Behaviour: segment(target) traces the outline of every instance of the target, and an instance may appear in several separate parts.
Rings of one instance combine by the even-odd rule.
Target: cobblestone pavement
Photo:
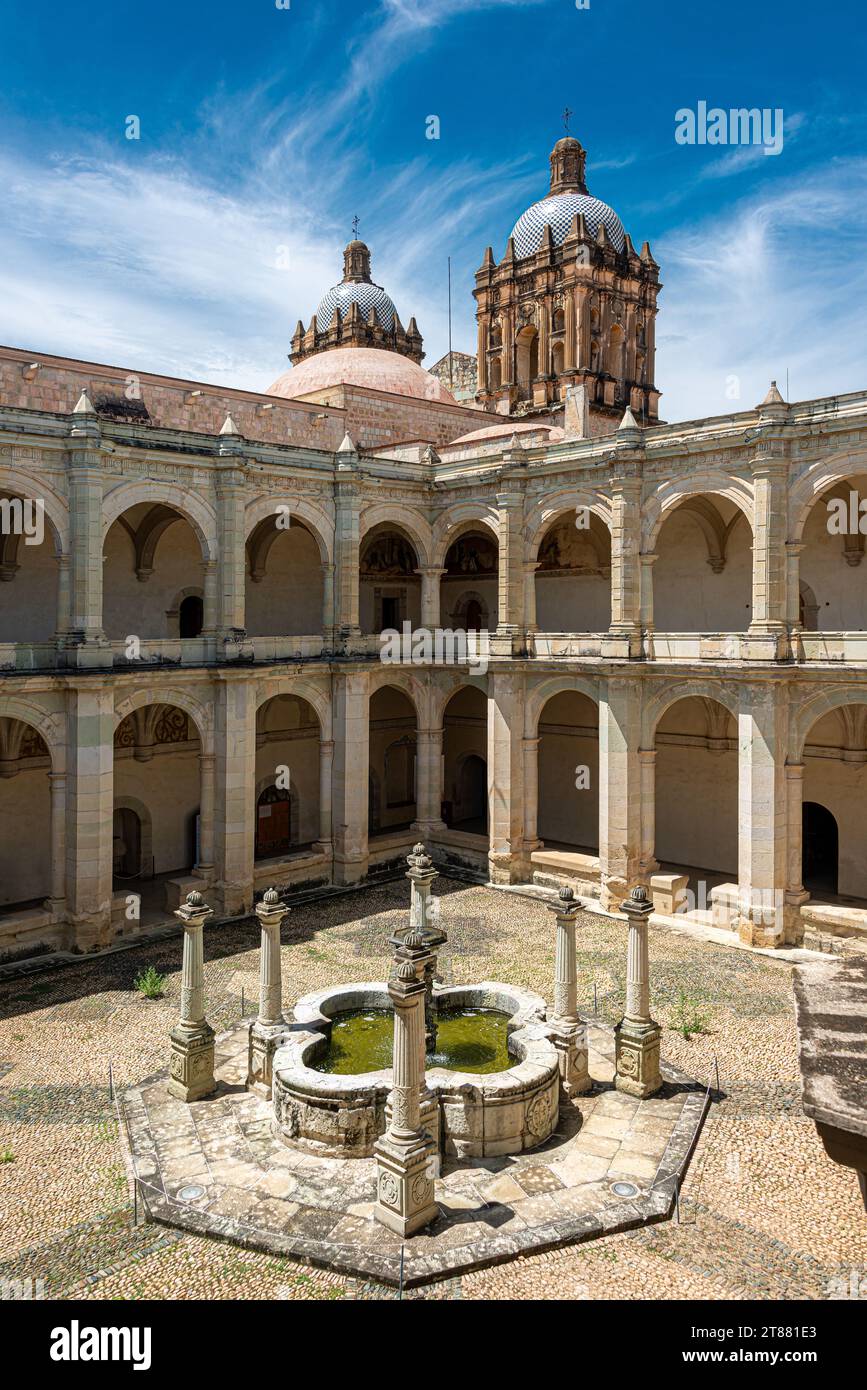
[[[712,1106],[685,1181],[679,1225],[674,1221],[464,1275],[406,1295],[415,1298],[589,1298],[822,1299],[860,1282],[867,1293],[867,1226],[854,1174],[827,1161],[813,1125],[800,1112],[791,974],[788,963],[692,940],[660,929],[650,930],[654,1014],[664,1026],[663,1055],[675,1065],[715,1084],[715,1061],[719,1064],[721,1098]],[[0,1279],[43,1280],[46,1298],[377,1299],[398,1296],[388,1289],[155,1225],[136,1226],[107,1078],[110,1060],[118,1090],[142,1080],[168,1064],[168,1033],[179,1012],[180,939],[176,939],[0,985]],[[447,984],[497,977],[551,997],[553,927],[544,903],[439,879],[437,885],[450,941],[442,966]],[[402,881],[296,910],[283,932],[284,997],[287,1008],[303,993],[356,978],[385,977],[388,934],[404,919],[409,891]],[[258,925],[216,928],[206,935],[207,1014],[218,1032],[238,1022],[243,1000],[252,1013],[258,990]],[[588,914],[579,918],[580,1000],[609,1022],[620,1016],[625,986],[625,924]],[[134,977],[149,964],[167,975],[163,999],[147,1002],[133,988]],[[682,1015],[698,1015],[706,1030],[686,1040],[675,1026]]]

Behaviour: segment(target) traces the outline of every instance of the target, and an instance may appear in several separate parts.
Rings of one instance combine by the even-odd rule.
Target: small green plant
[[[691,1036],[708,1032],[709,1017],[700,1007],[702,1002],[701,997],[692,995],[685,990],[680,989],[672,1014],[672,1027],[681,1033],[685,1040],[689,1040]]]
[[[0,1163],[4,1164],[13,1163],[15,1159],[14,1155],[10,1149],[6,1148],[0,1151]]]
[[[146,999],[153,1000],[162,997],[166,977],[158,972],[154,966],[149,966],[135,978],[134,986]]]

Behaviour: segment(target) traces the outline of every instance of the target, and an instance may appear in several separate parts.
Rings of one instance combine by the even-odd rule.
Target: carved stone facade
[[[659,268],[646,241],[638,254],[612,210],[589,194],[585,180],[585,152],[577,140],[568,137],[558,142],[551,154],[551,180],[548,198],[531,208],[518,223],[498,264],[490,247],[476,276],[479,400],[485,407],[508,415],[545,414],[564,409],[568,387],[585,388],[592,418],[606,420],[612,428],[628,406],[641,423],[653,424],[658,418],[659,392],[654,384],[657,300],[660,289]]]

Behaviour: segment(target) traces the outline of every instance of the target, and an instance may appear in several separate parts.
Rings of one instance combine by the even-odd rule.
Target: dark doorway
[[[467,632],[480,632],[482,629],[483,618],[481,605],[477,600],[473,599],[468,602],[466,612],[465,626]]]
[[[179,611],[179,632],[180,638],[196,638],[201,634],[203,627],[203,601],[201,597],[191,594],[182,600]]]
[[[139,815],[130,808],[119,808],[114,811],[113,820],[113,854],[114,876],[116,880],[125,881],[138,877],[141,870],[141,823]]]
[[[812,893],[836,895],[838,891],[838,827],[834,815],[819,803],[805,801],[803,805],[802,824],[802,871],[804,887]]]
[[[471,833],[486,834],[488,829],[487,768],[484,759],[477,755],[470,755],[464,761],[460,769],[457,787],[457,802],[454,808],[454,827]]]
[[[291,807],[289,791],[272,786],[266,789],[259,798],[257,808],[256,847],[256,859],[272,858],[288,854],[291,848]]]
[[[400,616],[400,599],[396,597],[383,597],[382,602],[382,623],[383,631],[392,630],[399,630],[401,621]]]

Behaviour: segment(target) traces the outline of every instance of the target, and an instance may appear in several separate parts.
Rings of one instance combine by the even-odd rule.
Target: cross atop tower
[[[357,215],[353,219],[352,225],[353,227],[353,233],[354,239],[358,239],[357,238],[359,223],[359,219]]]
[[[564,126],[567,136],[570,132],[570,120],[572,115],[575,113],[567,106],[564,110],[563,115]]]

